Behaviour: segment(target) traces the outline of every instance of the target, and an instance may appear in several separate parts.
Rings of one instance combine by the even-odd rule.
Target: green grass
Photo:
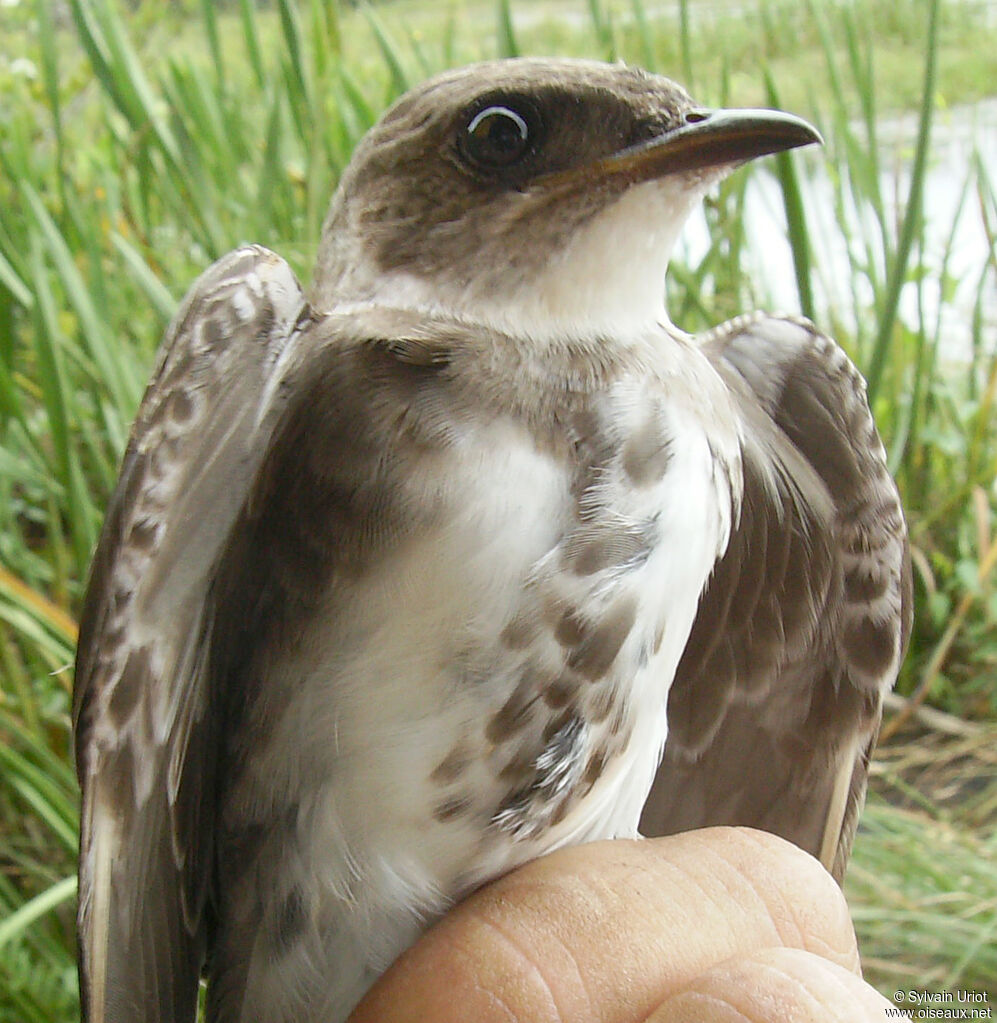
[[[964,989],[986,992],[992,1002],[997,989],[997,917],[994,912],[997,882],[993,868],[996,847],[948,820],[933,819],[915,811],[902,811],[872,799],[865,811],[863,824],[845,886],[860,941],[865,977],[889,997],[894,991],[915,989],[942,992]]]
[[[0,34],[22,61],[0,56],[0,772],[0,1021],[68,1021],[75,1007],[72,920],[76,809],[68,720],[75,624],[87,563],[159,335],[183,291],[208,262],[244,240],[277,248],[307,280],[325,205],[357,139],[397,92],[440,67],[504,53],[560,53],[632,60],[684,80],[705,103],[779,104],[813,118],[825,133],[837,224],[863,224],[849,235],[849,305],[831,311],[826,321],[871,378],[874,406],[911,519],[919,615],[902,688],[955,715],[991,723],[997,714],[997,613],[995,508],[997,360],[983,307],[997,280],[993,248],[967,281],[979,297],[970,364],[948,365],[927,296],[934,281],[951,291],[950,257],[925,255],[920,170],[903,189],[899,216],[885,200],[877,128],[884,114],[904,109],[920,118],[913,167],[930,162],[932,120],[940,108],[992,93],[997,30],[974,3],[758,1],[701,15],[692,2],[660,21],[638,0],[428,4],[402,0],[355,12],[325,0],[284,0],[260,11],[251,0],[139,6],[125,15],[108,0],[41,0],[0,9]],[[878,801],[859,840],[849,890],[870,973],[887,992],[898,978],[970,983],[997,992],[993,819],[938,806],[932,795],[919,808],[899,811]],[[821,268],[815,222],[798,179],[805,165],[795,155],[740,171],[707,204],[714,245],[693,265],[676,265],[668,286],[675,321],[693,331],[768,299],[741,269],[759,240],[745,236],[743,210],[749,175],[776,174],[788,212],[800,309],[810,310]],[[955,185],[992,241],[997,221],[994,171],[976,162]],[[960,769],[993,791],[994,762],[969,760]],[[902,290],[918,296],[921,314],[913,325],[896,314]]]

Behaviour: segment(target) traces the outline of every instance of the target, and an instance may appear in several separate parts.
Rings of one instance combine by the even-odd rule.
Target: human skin
[[[559,851],[516,870],[462,902],[391,967],[356,1009],[349,1023],[553,1023],[751,1023],[886,1020],[889,1003],[862,981],[853,927],[840,888],[813,858],[772,835],[744,828],[714,828],[656,840],[602,842]]]

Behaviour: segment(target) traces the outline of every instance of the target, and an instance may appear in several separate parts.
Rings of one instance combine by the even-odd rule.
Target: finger
[[[848,969],[806,951],[786,948],[772,948],[720,964],[694,979],[687,988],[666,1000],[648,1019],[646,1023],[778,1023],[785,1020],[794,1023],[877,1023],[901,1017],[891,1015],[891,1004]]]
[[[602,842],[560,851],[522,867],[459,905],[393,966],[356,1010],[354,1023],[398,1023],[409,1020],[443,1023],[460,1020],[580,1023],[594,1018],[625,1023],[644,1019],[664,999],[719,962],[769,947],[787,946],[808,950],[853,970],[859,965],[853,931],[840,889],[814,859],[776,837],[749,829],[717,828],[656,840]]]

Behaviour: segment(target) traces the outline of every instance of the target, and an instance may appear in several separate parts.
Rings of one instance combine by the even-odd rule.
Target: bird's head
[[[635,68],[576,60],[518,59],[477,64],[432,78],[397,101],[360,143],[336,193],[323,231],[312,301],[320,309],[369,300],[462,316],[525,334],[586,335],[664,321],[664,275],[677,234],[703,192],[738,163],[820,140],[818,133],[800,118],[770,110],[707,110],[696,105],[678,84]]]

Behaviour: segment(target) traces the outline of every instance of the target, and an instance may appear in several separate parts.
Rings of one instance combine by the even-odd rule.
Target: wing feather
[[[272,381],[288,358],[307,310],[300,287],[286,263],[265,248],[247,247],[229,254],[204,273],[192,287],[167,332],[156,369],[137,416],[93,563],[80,627],[74,705],[77,766],[83,792],[78,920],[83,1018],[94,1023],[175,1023],[193,1019],[207,932],[207,897],[212,852],[209,826],[214,810],[212,699],[207,682],[205,599],[212,569],[262,458],[282,397]]]
[[[776,832],[811,852],[841,878],[864,795],[868,760],[879,727],[883,694],[894,684],[910,632],[910,576],[906,531],[898,497],[865,397],[864,382],[840,348],[805,322],[761,316],[733,321],[704,339],[704,348],[729,386],[743,423],[743,491],[738,522],[706,589],[669,697],[669,738],[642,820],[644,834],[663,834],[717,824],[742,824]]]

